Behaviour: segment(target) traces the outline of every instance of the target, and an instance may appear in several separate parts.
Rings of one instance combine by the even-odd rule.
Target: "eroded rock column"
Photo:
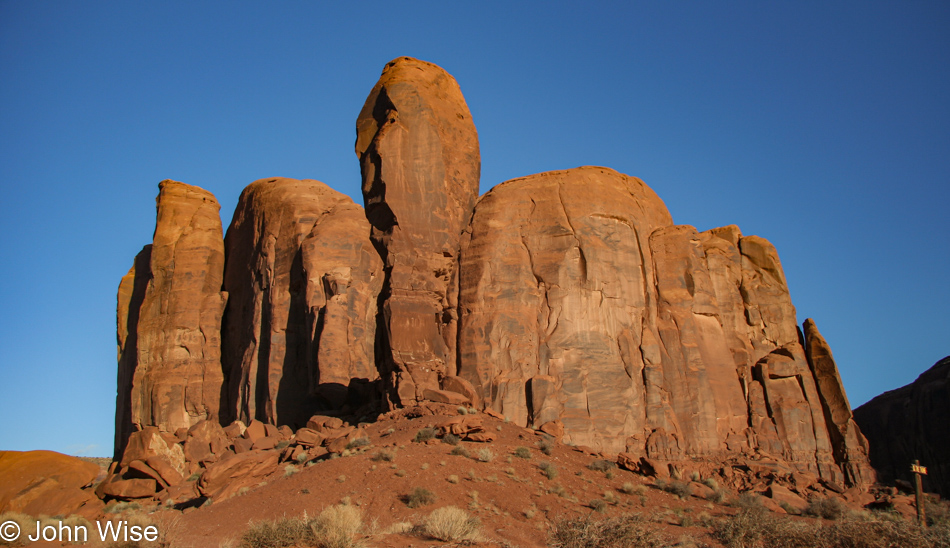
[[[220,327],[227,294],[221,291],[224,261],[224,248],[218,203],[212,194],[200,188],[171,180],[160,182],[157,200],[157,219],[153,242],[137,256],[133,267],[121,281],[118,293],[117,331],[119,360],[116,437],[116,457],[120,456],[132,431],[153,425],[166,433],[189,427],[204,419],[217,420],[223,380],[220,358]]]
[[[439,66],[403,56],[387,64],[358,117],[356,151],[360,159],[366,215],[372,226],[372,239],[385,264],[386,280],[380,299],[378,360],[389,387],[390,404],[405,404],[424,398],[426,389],[439,389],[442,376],[455,374],[457,319],[457,261],[460,234],[469,222],[478,193],[480,165],[479,146],[472,117],[456,81]]]

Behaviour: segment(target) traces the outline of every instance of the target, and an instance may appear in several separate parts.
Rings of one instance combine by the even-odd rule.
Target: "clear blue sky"
[[[482,192],[509,178],[582,165],[604,165],[644,179],[666,202],[676,222],[706,229],[733,223],[774,243],[780,253],[800,320],[813,316],[832,347],[853,406],[908,382],[950,351],[950,233],[950,2],[464,2],[358,3],[304,2],[40,2],[0,0],[0,449],[50,449],[74,454],[111,455],[116,379],[115,312],[117,284],[139,250],[152,239],[158,181],[169,177],[208,189],[219,198],[226,227],[243,186],[268,175],[319,179],[360,201],[358,161],[353,150],[356,116],[386,61],[407,54],[439,64],[457,78],[472,112],[482,144]]]

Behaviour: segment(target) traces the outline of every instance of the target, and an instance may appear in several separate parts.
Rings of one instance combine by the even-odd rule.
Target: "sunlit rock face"
[[[166,179],[159,184],[156,227],[152,243],[137,256],[129,273],[123,277],[118,290],[117,331],[119,360],[116,430],[116,453],[118,458],[130,434],[147,426],[156,426],[167,432],[189,427],[204,419],[218,419],[223,377],[220,359],[220,327],[227,294],[221,290],[224,264],[224,248],[218,203],[212,194],[200,188]]]
[[[318,409],[341,409],[350,394],[352,381],[358,380],[352,389],[371,392],[369,383],[378,379],[374,354],[376,302],[382,283],[382,264],[369,239],[370,228],[361,208],[348,197],[315,180],[272,178],[254,182],[243,191],[226,237],[227,263],[223,284],[231,299],[224,318],[224,366],[228,376],[229,413],[224,422],[234,419],[300,426]],[[370,393],[360,395],[362,400],[372,400]]]
[[[372,226],[372,238],[384,262],[386,279],[380,301],[379,356],[380,370],[387,384],[390,404],[408,404],[424,398],[425,391],[440,388],[440,377],[455,369],[457,329],[458,253],[460,235],[470,219],[479,188],[480,158],[476,128],[456,80],[438,66],[403,56],[387,64],[358,117],[356,149],[362,172],[362,187],[367,216]]]
[[[476,127],[457,83],[447,72],[430,63],[403,56],[387,64],[357,118],[357,146],[365,209],[317,180],[262,178],[243,190],[224,240],[215,197],[198,188],[170,181],[162,182],[154,241],[141,252],[120,285],[118,300],[119,380],[116,453],[142,437],[183,446],[182,467],[255,446],[209,434],[224,425],[240,434],[246,428],[268,444],[289,436],[317,412],[358,421],[371,420],[375,412],[428,400],[476,407],[609,455],[622,453],[622,462],[654,471],[693,459],[747,466],[753,461],[810,482],[857,486],[873,481],[865,440],[853,417],[830,347],[810,319],[799,329],[782,266],[773,245],[732,225],[703,232],[674,222],[663,201],[643,181],[600,166],[548,172],[504,182],[478,199],[480,160]],[[119,475],[134,474],[125,461]]]
[[[626,452],[661,460],[759,453],[785,460],[820,477],[839,482],[865,482],[860,433],[841,412],[843,391],[834,366],[834,375],[813,371],[803,348],[781,265],[772,244],[755,236],[743,237],[735,226],[698,233],[693,227],[674,225],[664,203],[641,181],[606,168],[585,167],[535,175],[502,183],[480,199],[460,250],[459,349],[458,375],[474,384],[485,404],[520,424],[536,428],[556,419],[563,423],[566,441],[611,453]],[[829,424],[837,433],[833,444]]]

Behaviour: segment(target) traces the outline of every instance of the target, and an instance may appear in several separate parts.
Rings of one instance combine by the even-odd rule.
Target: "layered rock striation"
[[[220,325],[228,294],[222,291],[224,248],[218,203],[212,194],[200,188],[167,179],[159,184],[156,226],[152,243],[140,252],[128,274],[122,278],[118,291],[117,330],[119,362],[116,425],[116,459],[120,456],[130,434],[146,426],[156,426],[167,432],[190,427],[202,420],[218,417],[223,379],[220,356]]]
[[[910,466],[916,459],[929,470],[923,478],[925,490],[937,492],[944,496],[950,496],[950,441],[947,436],[950,419],[950,355],[920,375],[913,383],[880,395],[854,410],[854,419],[866,435],[870,445],[870,461],[882,481],[891,482],[898,480],[913,481]]]
[[[468,108],[455,79],[437,65],[402,56],[387,64],[357,119],[356,153],[359,157],[366,214],[372,226],[372,238],[384,262],[386,277],[380,300],[379,361],[389,389],[387,395],[391,404],[405,404],[425,398],[425,389],[440,389],[440,376],[455,369],[457,318],[457,266],[460,235],[469,221],[479,188],[480,160],[477,133]]]

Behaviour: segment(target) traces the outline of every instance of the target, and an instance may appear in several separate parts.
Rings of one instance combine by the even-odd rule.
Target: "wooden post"
[[[918,524],[923,528],[927,528],[925,507],[922,487],[922,480],[921,476],[927,474],[927,468],[919,465],[919,460],[915,460],[911,468],[912,471],[915,477],[915,486],[916,504]]]

